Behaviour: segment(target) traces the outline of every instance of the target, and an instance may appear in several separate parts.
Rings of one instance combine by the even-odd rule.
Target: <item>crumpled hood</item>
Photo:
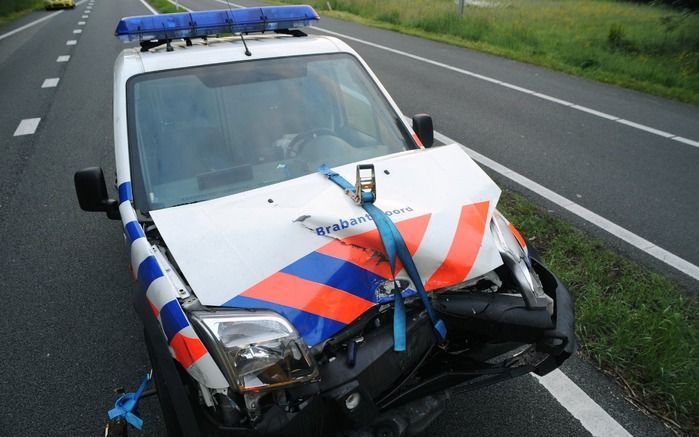
[[[264,308],[279,312],[291,321],[309,345],[314,345],[332,336],[386,296],[377,290],[391,275],[378,232],[366,212],[352,201],[339,187],[320,174],[312,174],[297,179],[210,201],[153,211],[151,215],[164,240],[189,284],[202,304],[215,307]],[[376,168],[377,206],[390,216],[403,236],[428,291],[460,283],[496,268],[502,261],[487,227],[500,194],[499,188],[468,156],[461,146],[455,144],[431,149],[411,151],[369,160]],[[355,179],[356,163],[333,168],[352,184]],[[399,264],[397,277],[409,279]]]

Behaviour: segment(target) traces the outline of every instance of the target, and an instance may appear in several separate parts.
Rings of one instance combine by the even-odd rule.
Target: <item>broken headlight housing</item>
[[[306,345],[290,322],[275,312],[264,311],[217,310],[215,311],[195,311],[190,314],[193,325],[206,341],[208,348],[223,371],[232,387],[236,387],[241,392],[256,392],[283,387],[316,379],[318,375],[318,369]]]
[[[539,277],[533,267],[525,241],[516,229],[499,211],[495,210],[490,225],[491,232],[504,263],[510,270],[521,291],[524,298],[529,308],[545,307],[549,314],[553,314],[554,306],[553,299],[546,295]]]

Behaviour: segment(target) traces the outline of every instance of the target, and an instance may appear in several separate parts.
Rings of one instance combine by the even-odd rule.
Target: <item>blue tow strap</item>
[[[400,259],[409,277],[416,288],[426,310],[441,341],[446,340],[446,327],[443,321],[437,318],[434,312],[413,259],[402,236],[395,225],[386,214],[373,204],[376,196],[374,188],[370,192],[361,190],[358,194],[356,187],[351,185],[348,181],[325,165],[321,165],[319,171],[340,187],[361,206],[372,218],[379,232],[391,268],[392,278],[395,283],[395,266],[396,256]],[[394,351],[406,351],[406,319],[405,306],[400,289],[396,287],[394,310]],[[358,168],[358,187],[360,182],[359,167]]]
[[[143,420],[135,414],[135,412],[139,399],[152,375],[152,371],[149,370],[140,386],[135,393],[126,393],[119,397],[115,403],[115,407],[107,412],[110,420],[119,419],[119,418],[127,420],[126,422],[138,429],[142,429],[143,424]]]

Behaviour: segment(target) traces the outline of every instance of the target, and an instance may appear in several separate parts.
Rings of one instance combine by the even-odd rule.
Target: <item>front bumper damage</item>
[[[398,353],[393,351],[392,327],[390,323],[378,326],[361,336],[351,332],[339,339],[331,359],[319,363],[321,376],[320,381],[291,389],[287,394],[304,400],[291,409],[278,405],[268,409],[254,423],[243,426],[226,426],[210,414],[204,413],[206,420],[217,432],[226,435],[344,435],[362,437],[377,435],[397,436],[414,435],[422,431],[442,412],[452,393],[474,390],[532,372],[542,376],[556,368],[576,351],[573,301],[567,288],[537,260],[532,257],[532,264],[542,283],[545,293],[554,300],[554,315],[531,314],[521,303],[506,296],[493,297],[484,304],[483,296],[464,294],[433,297],[434,307],[447,324],[452,341],[460,344],[439,345],[425,312],[414,312],[408,319],[407,352]]]

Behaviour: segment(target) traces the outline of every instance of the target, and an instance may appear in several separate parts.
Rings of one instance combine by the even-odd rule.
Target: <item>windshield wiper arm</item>
[[[195,200],[193,201],[185,202],[169,206],[170,207],[175,207],[187,205],[197,203],[202,201],[200,200]]]

